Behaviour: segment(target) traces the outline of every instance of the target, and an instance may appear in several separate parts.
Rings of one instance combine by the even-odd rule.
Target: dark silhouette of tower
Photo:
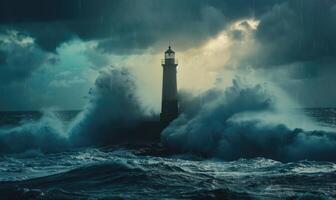
[[[163,61],[162,59],[163,75],[162,100],[162,105],[160,117],[160,121],[165,124],[167,124],[176,118],[177,118],[178,114],[178,109],[177,90],[176,69],[178,64],[175,60],[175,52],[171,49],[170,45],[168,49],[165,53],[165,57]]]

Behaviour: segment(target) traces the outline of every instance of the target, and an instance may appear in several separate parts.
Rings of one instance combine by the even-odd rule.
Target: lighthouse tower
[[[167,124],[176,118],[177,118],[178,114],[178,109],[177,90],[176,69],[178,64],[175,60],[175,52],[171,49],[170,45],[167,51],[166,51],[164,56],[165,56],[164,60],[162,60],[163,74],[162,98],[162,105],[160,117],[160,121],[165,124]]]

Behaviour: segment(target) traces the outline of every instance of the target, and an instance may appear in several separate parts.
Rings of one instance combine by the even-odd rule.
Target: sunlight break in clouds
[[[174,49],[174,44],[171,44],[173,49],[176,51],[176,56],[179,62],[177,79],[179,90],[186,90],[192,92],[196,95],[214,86],[215,83],[219,81],[226,86],[230,85],[234,74],[234,70],[237,66],[240,59],[248,54],[253,49],[254,41],[253,34],[258,26],[258,21],[250,19],[236,21],[222,31],[215,37],[210,39],[198,47],[181,51]],[[162,68],[160,62],[163,56],[166,46],[160,51],[153,53],[151,48],[144,54],[128,56],[127,57],[112,55],[111,59],[119,66],[124,66],[130,68],[131,73],[135,75],[139,89],[140,98],[157,113],[160,109],[161,93]],[[237,38],[234,34],[238,34],[242,37]],[[219,77],[219,73],[224,75]]]

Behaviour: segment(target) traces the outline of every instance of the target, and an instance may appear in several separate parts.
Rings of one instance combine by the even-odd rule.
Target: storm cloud
[[[0,34],[0,67],[1,71],[0,76],[0,82],[3,83],[9,83],[9,82],[22,80],[30,76],[32,72],[40,68],[43,63],[48,62],[49,55],[43,51],[36,45],[31,37],[24,35],[14,31],[8,31],[4,34]]]
[[[235,22],[253,19],[259,23],[256,29],[252,31],[256,46],[244,57],[234,61],[237,68],[243,69],[247,66],[277,82],[292,94],[302,94],[298,101],[303,101],[304,106],[331,106],[336,99],[333,95],[328,102],[323,101],[311,101],[305,97],[315,91],[324,91],[323,94],[332,94],[331,89],[323,89],[331,82],[335,81],[332,75],[336,73],[335,69],[336,59],[336,2],[331,0],[255,0],[251,1],[239,0],[172,0],[168,1],[146,0],[139,1],[125,0],[62,0],[56,1],[44,0],[21,1],[17,0],[2,0],[0,4],[0,34],[8,38],[10,34],[15,32],[17,38],[9,42],[0,42],[0,81],[3,85],[24,80],[29,78],[37,71],[57,60],[63,46],[76,41],[95,44],[85,51],[87,62],[92,62],[93,68],[99,68],[109,64],[108,56],[113,55],[128,57],[134,55],[140,55],[144,52],[155,54],[159,53],[163,47],[170,43],[180,52],[199,47],[225,30]],[[236,41],[243,41],[245,36],[240,30],[230,32],[230,38]],[[22,37],[31,39],[30,45],[17,45]],[[313,87],[309,88],[301,86],[309,82]],[[273,76],[278,73],[284,76]],[[239,52],[239,48],[232,51]]]
[[[264,64],[277,65],[299,62],[314,61],[314,60],[321,61],[332,58],[336,55],[336,2],[332,1],[319,1],[310,0],[306,1],[291,1],[276,5],[268,12],[263,15],[260,19],[260,24],[257,33],[257,38],[263,43],[265,55]]]
[[[254,2],[238,1],[221,1],[217,0],[209,1],[194,0],[178,1],[156,1],[152,0],[136,1],[125,1],[117,0],[111,1],[105,0],[91,1],[81,1],[83,0],[71,1],[61,0],[56,2],[52,1],[33,0],[28,2],[16,1],[2,1],[0,19],[3,29],[7,27],[14,27],[29,34],[36,39],[37,43],[45,50],[52,51],[62,43],[78,37],[84,40],[101,40],[99,47],[106,51],[111,51],[115,53],[127,53],[148,47],[159,40],[173,41],[177,38],[188,39],[186,42],[189,46],[197,44],[214,35],[224,28],[223,27],[233,20],[250,16],[259,16],[276,2],[275,0],[267,1],[263,0]]]
[[[89,1],[78,0],[74,1],[49,1],[35,0],[27,2],[6,0],[1,2],[0,19],[2,30],[10,28],[24,32],[36,39],[37,44],[46,50],[53,51],[62,43],[77,37],[85,41],[90,40],[98,40],[100,43],[99,48],[116,53],[127,53],[148,47],[159,40],[172,41],[181,38],[188,39],[186,48],[195,45],[216,34],[232,21],[240,19],[253,17],[261,21],[256,35],[258,40],[267,46],[268,54],[264,56],[273,59],[265,59],[265,63],[278,64],[329,55],[333,56],[335,52],[335,36],[336,11],[335,2],[328,0],[317,1],[313,0],[304,1],[296,0],[292,1],[266,0],[249,1],[231,0],[222,1],[218,0],[204,1],[200,0],[172,1],[156,1],[152,0],[136,1],[107,0]]]

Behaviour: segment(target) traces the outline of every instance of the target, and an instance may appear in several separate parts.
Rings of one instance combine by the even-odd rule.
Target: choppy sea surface
[[[73,149],[62,152],[45,154],[37,150],[16,154],[6,154],[0,155],[0,199],[336,199],[336,163],[311,161],[306,160],[286,163],[264,158],[242,159],[230,162],[211,158],[205,158],[190,154],[183,154],[159,156],[151,156],[142,153],[144,149],[155,148],[144,145],[130,148],[121,145],[104,148],[87,148]],[[317,108],[315,109],[305,109],[305,112],[324,126],[336,127],[336,108]],[[0,115],[0,126],[14,125],[23,119],[30,120],[39,118],[39,114],[34,112],[7,112]],[[66,122],[75,116],[77,112],[61,112]]]

